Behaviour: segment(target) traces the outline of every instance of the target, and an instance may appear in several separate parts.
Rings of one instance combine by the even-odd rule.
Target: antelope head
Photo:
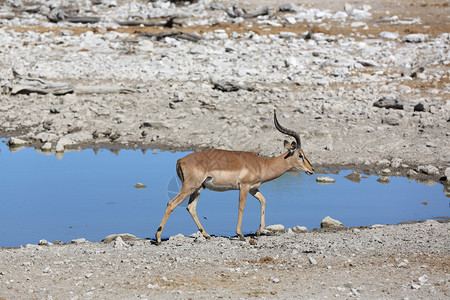
[[[292,168],[300,171],[304,171],[307,175],[311,175],[314,173],[314,169],[306,157],[301,147],[301,143],[300,136],[295,132],[289,129],[282,127],[279,123],[276,116],[276,112],[274,109],[274,120],[275,126],[277,130],[284,134],[291,136],[296,140],[291,143],[285,140],[284,142],[284,146],[288,151],[284,158],[285,160],[289,160],[289,162],[292,166]]]

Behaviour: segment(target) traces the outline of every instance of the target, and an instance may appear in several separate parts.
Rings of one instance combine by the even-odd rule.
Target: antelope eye
[[[301,159],[303,159],[303,155],[301,154],[300,153],[298,157]]]

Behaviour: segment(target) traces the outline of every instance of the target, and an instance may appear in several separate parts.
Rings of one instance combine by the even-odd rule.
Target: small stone
[[[395,126],[400,125],[400,121],[398,117],[398,116],[391,115],[387,115],[382,118],[382,122],[383,124],[387,124],[393,126]]]
[[[102,242],[107,243],[113,242],[114,241],[119,237],[124,241],[134,241],[139,239],[135,236],[131,234],[127,233],[122,233],[124,234],[113,234],[109,235],[103,239],[102,238]]]
[[[121,238],[120,236],[116,238],[113,245],[114,248],[121,249],[128,247],[129,245],[123,241],[122,236]]]
[[[88,241],[84,238],[77,238],[79,239],[75,239],[71,240],[71,243],[75,244],[79,244],[87,242]]]
[[[312,257],[308,257],[309,262],[313,265],[317,265],[317,261]]]
[[[450,167],[449,167],[445,169],[445,173],[444,174],[446,178],[447,182],[450,182]]]
[[[407,265],[408,264],[404,261],[400,262],[397,266],[399,268],[405,268]]]
[[[381,177],[377,179],[377,181],[383,184],[386,184],[390,182],[389,177],[387,176],[381,176]]]
[[[387,168],[385,170],[384,168],[381,172],[383,173],[381,174],[387,175],[391,173],[391,170]]]
[[[43,271],[43,273],[50,273],[51,271],[51,269],[48,265]]]
[[[386,226],[387,225],[377,224],[373,224],[375,225],[371,225],[370,228],[382,228]]]
[[[181,234],[174,235],[176,236],[171,236],[169,239],[169,241],[181,239],[185,238],[185,237],[184,235],[180,233]]]
[[[42,240],[39,240],[38,245],[46,246],[50,246],[53,245],[53,244],[44,239],[40,239]]]
[[[335,183],[335,179],[334,179],[330,177],[317,177],[316,180],[316,182],[324,184],[330,184]]]
[[[21,139],[13,137],[11,137],[8,143],[9,146],[22,146],[27,144],[27,142]]]
[[[405,36],[404,35],[403,40],[404,42],[417,43],[425,42],[428,36],[425,34],[409,34]]]
[[[424,275],[418,278],[418,280],[420,285],[421,285],[425,284],[428,280],[428,279],[427,275]]]
[[[402,159],[400,158],[393,158],[390,164],[391,167],[394,168],[398,168],[400,167],[402,163]]]
[[[420,289],[421,286],[417,284],[412,284],[411,287],[413,289]]]
[[[88,278],[92,277],[93,274],[91,273],[86,273],[85,276],[85,278],[90,279]]]
[[[321,222],[321,228],[335,228],[344,227],[344,226],[340,221],[330,218],[332,217],[326,216]]]
[[[134,187],[138,189],[142,189],[148,187],[146,185],[141,183],[137,183]]]
[[[266,231],[267,230],[274,232],[284,232],[285,228],[282,224],[273,224],[275,225],[270,225],[266,227]]]
[[[280,283],[280,279],[276,278],[271,278],[272,282],[275,283]]]
[[[379,35],[379,37],[387,39],[398,39],[399,37],[400,36],[396,33],[388,32],[381,32]]]
[[[419,172],[429,175],[439,175],[439,169],[437,167],[430,165],[426,165],[424,166],[419,166],[418,169]]]
[[[42,147],[41,149],[45,151],[50,151],[52,148],[52,143],[50,142],[46,142]]]
[[[149,284],[148,283],[147,288],[152,289],[154,289],[159,288],[158,284]]]
[[[347,179],[354,182],[359,183],[361,182],[361,175],[359,173],[353,172],[350,174],[345,176],[343,176]]]
[[[415,170],[411,169],[407,172],[407,176],[409,177],[413,177],[417,175],[418,174]]]
[[[302,232],[306,232],[309,230],[304,226],[295,226],[292,230],[296,233]]]

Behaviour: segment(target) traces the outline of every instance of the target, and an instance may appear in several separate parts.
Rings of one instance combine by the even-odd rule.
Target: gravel
[[[439,299],[448,298],[448,263],[450,259],[449,242],[450,224],[430,220],[422,223],[368,228],[347,228],[342,230],[276,234],[272,236],[248,237],[245,243],[236,238],[218,237],[199,241],[195,236],[171,238],[158,246],[151,240],[130,239],[125,242],[118,237],[126,247],[117,247],[115,242],[105,243],[91,242],[48,245],[29,245],[14,249],[0,248],[0,259],[3,263],[0,267],[0,295],[6,299],[45,298],[125,298],[130,299],[147,298],[170,299],[201,298],[246,298],[255,296],[274,299],[291,298],[359,297],[364,298],[430,298]]]

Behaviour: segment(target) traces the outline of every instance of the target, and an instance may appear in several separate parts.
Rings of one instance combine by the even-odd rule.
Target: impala
[[[196,207],[200,193],[205,188],[216,191],[239,190],[239,207],[238,220],[236,232],[241,240],[245,240],[244,236],[241,231],[242,218],[248,193],[255,197],[261,204],[261,220],[257,235],[265,228],[265,208],[266,200],[258,189],[262,183],[275,179],[292,169],[303,171],[309,175],[314,174],[314,169],[303,152],[299,135],[295,132],[280,126],[274,109],[274,119],[275,127],[282,133],[293,137],[295,142],[284,141],[284,146],[288,151],[275,158],[262,158],[251,152],[231,151],[215,149],[207,150],[190,154],[178,160],[176,167],[177,174],[183,184],[180,191],[168,204],[164,215],[156,234],[157,243],[161,244],[161,235],[167,220],[174,209],[188,197],[190,197],[187,209],[202,234],[206,238],[210,238],[202,226],[196,214]]]

